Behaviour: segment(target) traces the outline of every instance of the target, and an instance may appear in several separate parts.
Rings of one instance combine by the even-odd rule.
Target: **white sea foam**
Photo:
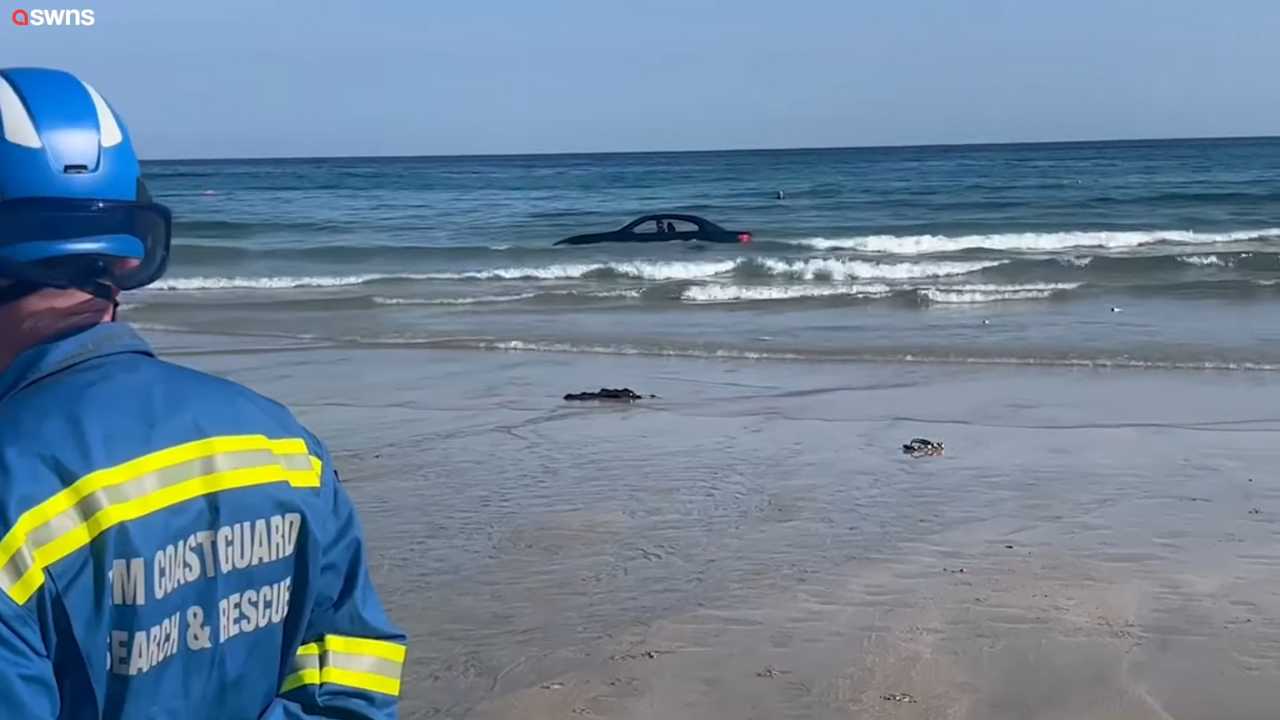
[[[600,345],[560,342],[512,341],[494,341],[481,343],[480,347],[486,349],[525,352],[579,353],[616,355],[649,355],[681,357],[744,359],[804,360],[804,355],[783,352],[771,353],[729,349],[703,350],[688,348],[639,347],[623,345]]]
[[[1008,285],[978,284],[932,287],[918,289],[919,293],[931,302],[949,304],[982,303],[1009,300],[1026,300],[1047,298],[1057,293],[1079,287],[1081,283],[1038,283],[1036,284]]]
[[[620,355],[647,355],[756,360],[831,360],[936,364],[1045,366],[1161,369],[1259,371],[1280,372],[1280,365],[1256,362],[1206,361],[1151,361],[1122,357],[1099,356],[1094,358],[1017,356],[964,356],[885,352],[881,353],[855,353],[763,352],[727,348],[705,349],[661,347],[510,340],[478,340],[460,345],[482,349],[523,352],[542,352]]]
[[[864,279],[892,279],[896,280],[961,275],[1001,265],[1006,261],[954,261],[885,263],[839,258],[813,258],[801,260],[787,260],[768,258],[759,260],[759,264],[771,275],[807,280],[817,279],[838,281]]]
[[[500,279],[504,280],[523,279],[539,279],[546,280],[582,278],[592,274],[609,273],[646,280],[690,280],[710,277],[733,271],[741,261],[725,260],[721,261],[636,261],[626,262],[559,264],[539,267],[516,267],[449,273],[439,273],[432,276],[437,279]]]
[[[904,254],[922,254],[973,249],[1047,251],[1089,247],[1110,249],[1129,248],[1156,243],[1208,244],[1258,239],[1280,235],[1280,227],[1219,233],[1182,230],[1120,231],[1076,231],[1045,233],[1010,233],[954,236],[932,235],[874,235],[839,238],[816,237],[784,241],[792,244],[819,249],[844,249],[870,252]]]
[[[153,290],[186,291],[232,289],[260,289],[265,290],[343,287],[380,281],[429,280],[572,280],[607,274],[650,281],[701,280],[729,274],[741,268],[753,269],[767,274],[802,279],[842,280],[870,278],[895,279],[957,275],[999,265],[1004,261],[889,263],[863,261],[844,258],[815,258],[796,260],[739,258],[714,261],[638,261],[560,264],[529,267],[513,267],[455,272],[411,273],[374,273],[343,275],[288,276],[204,276],[164,279],[151,286]]]
[[[872,298],[885,296],[893,292],[890,286],[882,284],[865,284],[861,285],[832,286],[804,285],[770,286],[710,285],[692,286],[685,289],[681,296],[682,300],[692,303],[720,303],[786,300],[838,296]]]
[[[322,276],[216,277],[192,277],[163,279],[148,287],[153,290],[170,291],[215,290],[224,289],[267,289],[318,288],[352,286],[379,280],[403,279],[401,280],[429,279],[433,276],[426,274],[360,274],[358,275]]]
[[[624,289],[585,291],[571,291],[567,294],[590,297],[607,298],[613,297],[626,298],[637,298],[641,296],[643,292],[643,288],[628,288]]]
[[[640,288],[592,291],[586,290],[578,290],[559,292],[527,292],[523,293],[461,297],[425,298],[375,296],[371,298],[375,304],[386,305],[467,305],[516,302],[542,296],[569,296],[599,298],[638,298],[644,290]]]
[[[514,302],[535,297],[539,294],[530,292],[517,294],[480,296],[455,298],[401,298],[376,296],[372,298],[374,303],[384,305],[464,305]]]
[[[1211,266],[1225,267],[1229,264],[1222,258],[1216,255],[1191,255],[1189,256],[1178,256],[1176,259],[1180,262],[1191,265],[1204,267]]]
[[[1082,268],[1086,267],[1092,263],[1094,258],[1090,256],[1069,256],[1065,257],[1056,258],[1058,262],[1064,265],[1078,268]]]

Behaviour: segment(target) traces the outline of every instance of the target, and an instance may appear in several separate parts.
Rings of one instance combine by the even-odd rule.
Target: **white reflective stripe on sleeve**
[[[0,589],[21,606],[44,583],[44,569],[91,542],[98,535],[116,525],[154,513],[190,499],[237,488],[284,482],[298,488],[319,487],[322,470],[320,461],[310,455],[306,442],[300,439],[273,440],[262,436],[226,436],[205,439],[166,449],[85,476],[41,504],[22,514],[0,541]]]
[[[281,692],[285,693],[305,685],[333,684],[386,695],[399,696],[400,682],[406,651],[403,645],[380,640],[334,635],[326,635],[322,641],[303,645],[292,660],[289,674],[282,684]]]

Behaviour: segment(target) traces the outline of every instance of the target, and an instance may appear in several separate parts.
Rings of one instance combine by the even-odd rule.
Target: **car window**
[[[696,224],[685,220],[670,218],[649,219],[630,228],[629,232],[637,234],[648,234],[678,232],[695,232],[700,229]]]
[[[669,232],[674,225],[674,232],[695,232],[700,228],[695,224],[684,220],[676,219],[668,219],[664,222],[668,225]]]
[[[630,228],[630,232],[638,234],[653,234],[659,232],[666,232],[666,220],[647,220]]]

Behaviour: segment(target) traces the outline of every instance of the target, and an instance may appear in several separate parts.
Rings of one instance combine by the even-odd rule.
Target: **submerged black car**
[[[698,241],[722,243],[749,243],[752,237],[750,232],[727,230],[703,218],[681,214],[645,215],[614,231],[578,235],[559,241],[555,245],[580,245],[613,242],[633,242]]]

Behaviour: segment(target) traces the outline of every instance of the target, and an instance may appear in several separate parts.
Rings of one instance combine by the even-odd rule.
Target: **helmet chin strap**
[[[117,319],[119,307],[118,293],[114,287],[100,281],[93,281],[92,283],[88,283],[88,287],[84,287],[76,288],[93,296],[111,303],[111,313],[110,320],[114,323]]]

